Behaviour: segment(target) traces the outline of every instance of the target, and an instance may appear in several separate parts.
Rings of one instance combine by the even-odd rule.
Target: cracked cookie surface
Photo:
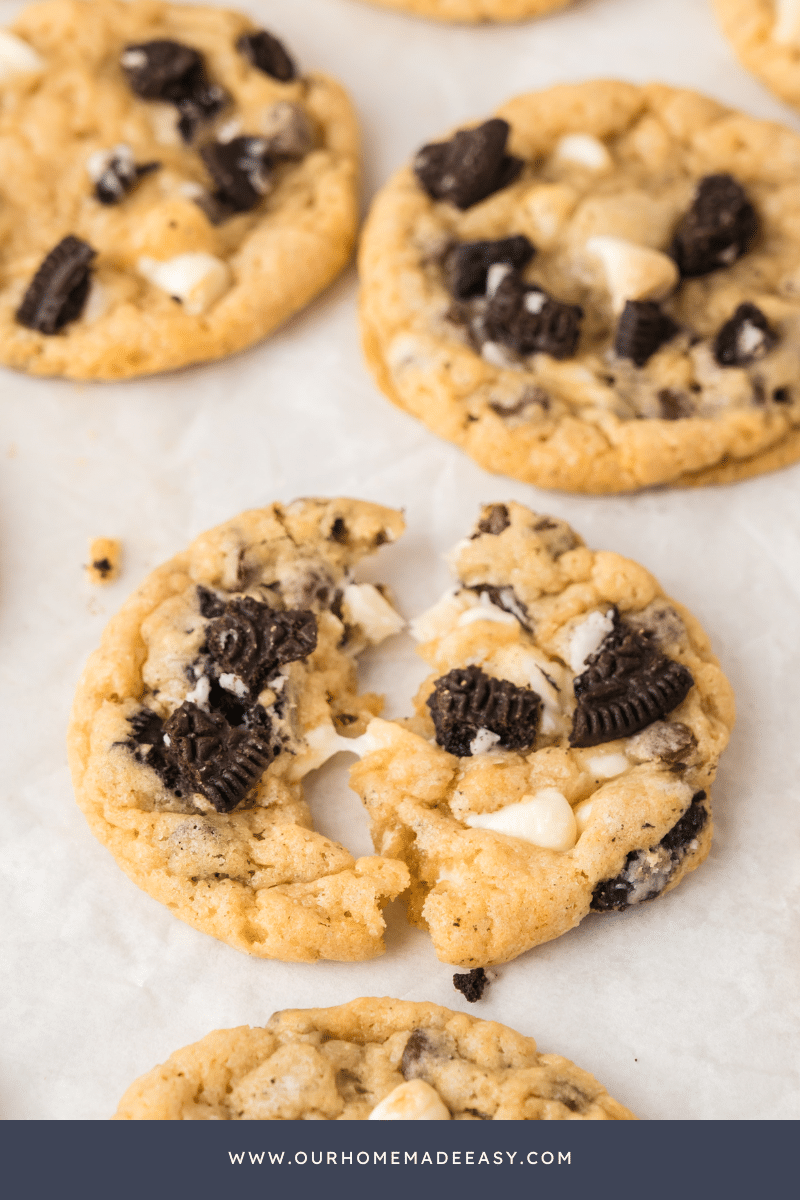
[[[416,699],[417,716],[403,722],[372,721],[360,743],[361,760],[351,768],[351,783],[369,810],[376,849],[406,862],[412,875],[408,919],[429,932],[440,960],[467,968],[504,962],[575,927],[589,912],[619,911],[673,889],[709,852],[712,829],[709,789],[735,718],[732,692],[698,623],[684,608],[667,597],[646,569],[612,552],[589,550],[565,522],[535,514],[517,503],[487,505],[471,537],[458,545],[450,558],[458,585],[411,625],[422,655],[434,669]]]
[[[366,2],[437,20],[459,22],[513,22],[540,16],[567,6],[573,0],[368,0]]]
[[[367,360],[385,395],[488,468],[545,487],[597,493],[627,491],[663,483],[690,485],[732,481],[792,463],[800,456],[800,239],[796,219],[800,137],[777,125],[752,119],[693,92],[599,80],[521,96],[503,106],[494,119],[427,146],[379,192],[368,219],[360,252],[362,337]]]
[[[309,499],[248,512],[200,536],[189,548],[153,572],[110,623],[86,668],[76,693],[68,739],[75,794],[92,830],[134,882],[191,925],[253,955],[295,961],[367,959],[383,952],[382,905],[405,888],[408,876],[404,864],[380,856],[355,858],[342,846],[314,831],[302,790],[302,777],[351,743],[382,706],[378,695],[358,693],[354,659],[360,650],[398,631],[404,623],[376,585],[354,583],[351,571],[358,560],[399,536],[404,524],[398,512],[360,501]]]
[[[592,1076],[561,1056],[538,1053],[535,1041],[497,1023],[485,1021],[429,1003],[365,998],[338,1007],[277,1012],[263,1028],[242,1027],[217,1031],[173,1054],[169,1060],[135,1082],[126,1092],[115,1115],[116,1120],[357,1120],[374,1119],[433,1120],[634,1120],[633,1114],[610,1096]]]
[[[147,374],[224,356],[257,342],[331,282],[350,256],[357,220],[358,133],[354,115],[342,87],[319,73],[300,74],[284,46],[246,17],[232,12],[143,0],[52,0],[25,10],[1,37],[4,99],[0,131],[0,362],[32,373],[102,380]]]

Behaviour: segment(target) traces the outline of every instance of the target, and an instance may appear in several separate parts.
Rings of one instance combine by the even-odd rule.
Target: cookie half
[[[358,135],[353,111],[341,86],[320,74],[303,74],[277,37],[234,12],[147,0],[52,0],[27,9],[0,38],[4,104],[0,119],[2,271],[0,278],[0,362],[35,374],[99,380],[130,377],[226,356],[259,340],[304,305],[334,278],[350,256],[357,220]]]
[[[633,1113],[613,1099],[592,1076],[560,1056],[538,1053],[535,1041],[497,1023],[485,1021],[429,1003],[369,998],[328,1009],[288,1010],[276,1013],[264,1028],[243,1027],[217,1031],[178,1052],[128,1088],[115,1116],[115,1120],[450,1120],[635,1120]]]
[[[692,91],[600,81],[521,96],[502,107],[496,117],[427,146],[377,196],[365,230],[360,258],[362,339],[368,363],[386,396],[486,467],[541,486],[590,493],[624,492],[656,484],[698,484],[735,480],[800,459],[800,243],[795,226],[794,192],[800,137],[780,126],[746,117]]]
[[[712,830],[709,788],[734,721],[734,697],[701,628],[684,608],[667,597],[646,569],[612,552],[589,550],[567,524],[512,503],[487,506],[472,534],[451,555],[457,586],[411,626],[434,672],[420,689],[416,717],[403,723],[374,720],[359,743],[363,758],[351,769],[351,782],[371,814],[374,843],[381,853],[406,861],[412,874],[409,919],[429,932],[440,960],[472,968],[506,961],[573,928],[591,912],[621,911],[669,891],[708,855]]]
[[[797,0],[712,0],[721,27],[743,65],[781,98],[796,107],[800,107],[800,5]]]
[[[473,23],[484,22],[516,22],[531,17],[537,17],[567,6],[573,0],[368,0],[372,3],[436,20]]]
[[[303,500],[245,513],[199,537],[189,548],[153,572],[110,623],[78,686],[68,738],[76,797],[94,833],[134,882],[192,926],[252,955],[295,961],[366,959],[383,952],[381,905],[404,889],[409,874],[402,863],[382,857],[353,858],[346,849],[313,830],[301,783],[303,776],[349,744],[381,707],[380,697],[357,691],[355,658],[360,649],[398,631],[404,623],[377,586],[352,582],[351,569],[362,557],[401,534],[403,518],[392,510],[353,500]]]

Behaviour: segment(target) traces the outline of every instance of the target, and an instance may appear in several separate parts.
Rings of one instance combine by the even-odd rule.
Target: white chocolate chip
[[[108,291],[96,279],[92,279],[88,295],[80,319],[84,324],[92,324],[106,313],[109,307],[110,299]]]
[[[599,611],[592,612],[573,630],[568,646],[567,655],[570,666],[576,674],[585,670],[586,662],[597,650],[614,627],[613,612],[610,610],[604,614]]]
[[[469,749],[472,755],[477,755],[491,750],[500,740],[499,735],[485,728],[479,728],[477,733],[470,743]]]
[[[582,166],[596,173],[605,173],[612,168],[613,162],[605,145],[592,135],[579,133],[566,135],[559,139],[555,149],[555,157],[557,161],[567,162]]]
[[[182,181],[178,186],[178,190],[179,194],[190,200],[196,201],[205,195],[205,190],[202,185],[194,181]]]
[[[451,1114],[434,1088],[423,1079],[413,1079],[400,1084],[379,1102],[369,1115],[368,1120],[451,1120]]]
[[[45,62],[29,43],[6,30],[0,30],[0,80],[6,80],[17,74],[42,70],[45,66]]]
[[[621,238],[603,235],[590,238],[586,243],[587,252],[600,260],[611,297],[613,309],[618,313],[624,308],[626,301],[664,299],[679,283],[679,273],[675,262],[666,255],[649,247],[638,245]]]
[[[491,603],[487,593],[481,593],[479,603],[465,610],[458,618],[456,623],[459,628],[479,621],[490,621],[517,627],[519,623],[518,619],[511,613]]]
[[[405,621],[373,584],[349,584],[344,588],[343,599],[343,607],[346,620],[350,624],[359,626],[370,644],[376,645],[391,636],[400,632],[405,626]]]
[[[195,316],[204,313],[231,286],[231,272],[227,264],[214,256],[204,252],[195,252],[180,255],[162,262],[146,256],[139,258],[136,268],[148,281],[182,302],[188,314]]]
[[[417,642],[424,643],[444,635],[457,625],[460,616],[468,606],[472,599],[472,595],[449,590],[435,604],[409,623],[409,628],[412,636]]]
[[[781,45],[800,46],[800,0],[776,0],[775,10],[775,22],[772,32],[772,40]]]
[[[579,837],[584,833],[590,822],[593,805],[593,800],[590,798],[577,805],[573,811]]]
[[[586,766],[591,775],[596,778],[612,778],[624,772],[630,764],[628,759],[624,753],[615,753],[611,754],[600,754],[592,756],[586,759]]]
[[[577,828],[574,814],[565,796],[554,788],[544,788],[532,796],[524,796],[520,802],[509,805],[493,813],[475,814],[465,818],[465,823],[471,827],[484,829],[522,839],[544,848],[562,852],[570,850],[577,840]]]
[[[525,309],[529,312],[535,315],[539,314],[545,306],[547,298],[545,293],[537,290],[526,293],[523,303]]]

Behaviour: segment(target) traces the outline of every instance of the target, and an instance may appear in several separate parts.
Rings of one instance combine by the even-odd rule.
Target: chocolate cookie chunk
[[[756,211],[740,183],[729,174],[715,174],[704,177],[698,185],[693,204],[676,229],[671,252],[683,277],[702,276],[720,268],[728,267],[749,250],[758,232],[759,220]]]
[[[462,757],[472,756],[476,737],[482,729],[496,735],[495,742],[502,748],[520,750],[531,746],[535,739],[542,698],[530,688],[520,688],[506,681],[490,677],[477,667],[471,666],[464,669],[456,669],[435,681],[433,695],[426,701],[435,725],[438,743],[450,753]]]
[[[47,335],[56,334],[66,325],[79,317],[84,308],[90,285],[90,266],[97,253],[89,244],[73,235],[68,235],[59,242],[43,261],[30,284],[15,315],[18,323]]]
[[[177,126],[185,142],[191,142],[200,123],[217,115],[225,105],[227,98],[224,89],[208,80],[203,59],[199,52],[190,47],[171,40],[159,39],[127,46],[120,57],[120,63],[133,92],[143,99],[164,101],[175,105],[181,114]]]
[[[458,300],[464,300],[486,293],[488,268],[497,263],[504,263],[521,270],[534,256],[536,250],[525,235],[516,235],[511,237],[493,241],[477,241],[458,244],[448,252],[444,265],[445,275],[450,293]]]
[[[579,306],[564,304],[552,298],[539,287],[525,285],[515,271],[510,271],[500,283],[487,305],[483,318],[484,329],[489,340],[497,342],[522,356],[543,352],[557,359],[569,358],[575,353],[580,333],[580,324],[583,312]]]
[[[257,69],[281,82],[287,82],[296,78],[297,73],[295,64],[282,43],[265,29],[251,34],[242,35],[236,42],[237,48]]]
[[[219,672],[238,677],[254,695],[275,674],[281,665],[306,658],[317,646],[317,621],[312,611],[277,611],[251,597],[245,597],[228,602],[223,613],[213,619],[207,628],[206,647]]]
[[[462,974],[457,973],[453,975],[453,984],[456,990],[460,992],[468,1003],[475,1003],[481,999],[490,982],[483,967],[478,967],[466,973]]]
[[[200,154],[217,187],[213,197],[218,207],[220,220],[226,215],[252,210],[270,190],[272,164],[266,139],[241,135],[226,143],[211,142],[201,148]]]
[[[522,161],[505,153],[510,129],[508,122],[495,117],[473,130],[458,131],[449,142],[427,144],[418,153],[414,162],[414,170],[421,185],[433,199],[448,201],[460,209],[465,210],[513,182],[522,169]]]
[[[574,679],[574,689],[577,702],[569,744],[576,747],[589,747],[634,734],[667,715],[685,699],[694,682],[692,675],[686,667],[666,657],[647,634],[634,630],[619,620],[616,627],[590,659],[586,670]]]
[[[743,303],[737,307],[733,315],[720,329],[714,342],[714,357],[721,366],[745,367],[764,357],[778,342],[778,334],[770,325],[764,313],[752,303]]]
[[[619,357],[631,359],[637,367],[643,367],[658,349],[673,338],[679,331],[679,327],[654,301],[627,301],[619,320],[615,334],[614,349]]]
[[[172,715],[164,726],[168,757],[173,760],[188,791],[203,794],[218,812],[227,813],[236,808],[271,763],[276,754],[269,738],[269,723],[260,731],[234,728],[219,714],[203,711],[194,703],[184,702]]]

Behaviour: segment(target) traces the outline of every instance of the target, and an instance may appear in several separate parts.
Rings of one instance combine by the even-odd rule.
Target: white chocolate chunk
[[[368,1120],[451,1120],[451,1114],[434,1088],[423,1079],[413,1079],[400,1084],[378,1103],[369,1115]]]
[[[8,79],[17,74],[42,70],[45,66],[45,62],[29,43],[6,30],[0,30],[0,81]]]
[[[148,281],[183,303],[187,313],[194,316],[202,314],[231,287],[231,272],[227,264],[213,255],[203,252],[182,254],[164,261],[159,261],[147,256],[140,257],[137,263],[137,269]]]
[[[573,811],[579,837],[585,832],[590,822],[593,806],[593,800],[590,798],[577,805]]]
[[[579,165],[599,174],[609,171],[613,167],[613,162],[607,149],[603,143],[591,135],[578,133],[566,135],[560,138],[555,149],[555,157],[557,161],[567,162]]]
[[[80,319],[84,324],[91,324],[103,316],[109,308],[110,298],[108,291],[96,279],[92,279],[89,292]]]
[[[349,584],[344,588],[343,599],[343,607],[347,623],[361,627],[370,645],[376,645],[391,636],[400,632],[405,626],[405,621],[380,592],[378,588],[371,584]]]
[[[469,605],[471,598],[463,593],[458,593],[454,590],[449,590],[435,604],[409,623],[409,628],[413,638],[418,642],[424,643],[442,636],[455,627],[460,616]]]
[[[470,743],[469,749],[472,755],[484,753],[492,749],[500,740],[500,736],[486,728],[479,728],[477,733]]]
[[[586,662],[599,648],[602,643],[614,627],[613,612],[610,610],[604,614],[598,611],[593,612],[573,630],[569,643],[567,654],[570,666],[575,673],[581,673],[585,668]]]
[[[781,45],[800,46],[800,0],[776,0],[775,9],[775,22],[772,32],[772,40]]]
[[[295,777],[300,777],[322,765],[336,754],[342,751],[355,751],[355,742],[361,739],[347,739],[338,734],[330,721],[322,723],[307,733],[305,739],[309,750],[301,756],[302,761],[298,763],[299,773],[295,773]]]
[[[522,839],[544,848],[562,852],[570,850],[577,840],[577,828],[574,814],[565,796],[554,788],[544,788],[532,796],[524,796],[521,802],[509,805],[493,813],[475,814],[465,817],[465,823],[471,827],[484,829]]]
[[[673,260],[659,251],[633,243],[621,238],[603,235],[590,238],[586,243],[587,252],[601,261],[614,311],[621,312],[627,301],[664,299],[679,283],[678,268]]]
[[[624,772],[630,764],[628,759],[624,753],[593,755],[586,760],[586,767],[594,778],[613,778]]]
[[[478,604],[465,610],[458,618],[457,625],[460,627],[484,620],[516,627],[519,623],[515,616],[490,602],[486,593],[482,593]]]

